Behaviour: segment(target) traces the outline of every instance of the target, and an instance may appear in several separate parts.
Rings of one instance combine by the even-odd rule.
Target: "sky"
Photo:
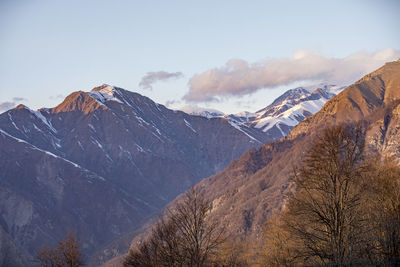
[[[196,106],[216,109],[226,113],[235,113],[246,110],[253,112],[266,106],[285,91],[294,87],[322,82],[341,85],[350,84],[387,62],[400,58],[400,0],[283,1],[224,1],[186,1],[86,0],[0,0],[0,113],[21,103],[33,109],[56,106],[69,94],[78,90],[86,91],[105,83],[140,93],[170,108],[177,109],[187,106]]]

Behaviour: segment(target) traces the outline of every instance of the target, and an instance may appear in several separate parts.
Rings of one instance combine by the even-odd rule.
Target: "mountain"
[[[345,87],[321,83],[319,84],[306,87],[300,87],[286,91],[285,93],[276,99],[268,106],[254,113],[244,111],[236,114],[225,115],[221,112],[213,110],[203,109],[199,108],[195,109],[188,107],[181,109],[189,114],[203,116],[208,118],[213,117],[224,117],[235,127],[242,129],[250,128],[262,130],[270,140],[275,140],[286,136],[291,130],[296,125],[307,117],[312,115],[319,111],[326,102],[334,96],[341,92]]]
[[[283,95],[279,97],[270,105],[256,113],[258,115],[249,124],[255,128],[261,129],[265,132],[272,132],[273,130],[278,131],[277,135],[280,138],[286,136],[291,130],[296,125],[307,117],[312,115],[319,111],[326,102],[344,89],[346,87],[341,87],[333,85],[319,84],[319,85],[307,87],[300,87],[286,91]]]
[[[350,86],[327,102],[319,112],[306,118],[296,126],[292,130],[288,136],[265,145],[257,149],[253,148],[234,161],[222,171],[201,181],[196,187],[200,188],[212,202],[211,218],[226,223],[226,228],[231,237],[241,240],[247,240],[256,247],[262,241],[263,225],[271,216],[280,212],[285,202],[285,196],[291,189],[291,178],[294,167],[299,166],[303,156],[319,133],[327,126],[345,123],[362,123],[366,130],[365,134],[367,151],[377,152],[385,156],[391,156],[400,163],[400,61],[388,63]],[[132,247],[144,236],[142,235],[133,240]],[[170,205],[171,209],[181,197],[177,197]],[[301,89],[295,93],[306,93]]]
[[[284,204],[285,195],[290,189],[290,179],[294,167],[299,165],[303,155],[308,149],[313,140],[326,126],[344,123],[357,123],[361,121],[366,128],[366,146],[369,151],[377,152],[387,156],[392,156],[400,162],[400,61],[385,63],[387,64],[353,84],[327,102],[319,112],[312,116],[306,118],[293,129],[287,137],[281,139],[265,145],[258,149],[252,149],[233,162],[223,171],[200,182],[197,186],[202,188],[208,197],[213,200],[212,216],[217,217],[220,221],[229,222],[228,228],[235,237],[256,240],[262,236],[262,226],[270,216],[279,212]]]
[[[189,115],[183,112],[170,110],[141,95],[117,87],[102,85],[89,92],[78,91],[71,94],[59,105],[49,109],[45,108],[35,111],[21,105],[0,115],[0,228],[9,249],[17,248],[21,254],[25,251],[33,255],[36,249],[46,244],[51,246],[64,237],[67,231],[77,231],[85,254],[89,256],[111,242],[140,227],[147,218],[157,213],[170,201],[203,178],[218,172],[250,148],[260,146],[269,140],[260,130],[251,128],[242,129],[234,128],[226,118],[207,118]]]
[[[11,266],[27,266],[29,265],[28,254],[20,251],[20,250],[16,248],[12,240],[4,230],[1,226],[0,228],[0,266],[6,266],[4,267]]]

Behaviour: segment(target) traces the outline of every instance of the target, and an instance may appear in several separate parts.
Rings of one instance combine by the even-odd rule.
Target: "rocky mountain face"
[[[362,123],[366,130],[366,142],[367,150],[380,153],[385,156],[391,156],[400,162],[400,60],[389,63],[350,86],[326,103],[322,109],[314,115],[307,118],[296,126],[287,137],[267,144],[257,149],[252,149],[242,155],[239,159],[235,160],[225,169],[219,173],[201,181],[197,186],[201,188],[212,202],[211,216],[226,224],[226,228],[233,238],[251,240],[251,244],[255,244],[262,239],[262,228],[268,218],[280,212],[285,202],[285,195],[291,188],[290,182],[294,167],[298,166],[313,140],[326,126],[344,123]],[[131,246],[134,246],[139,239],[135,239]],[[180,201],[178,197],[175,201]],[[169,205],[174,206],[174,202]]]
[[[207,117],[223,117],[229,120],[230,123],[236,127],[243,129],[249,128],[258,129],[264,132],[268,139],[272,140],[276,140],[286,136],[292,129],[295,126],[306,118],[318,112],[327,101],[342,91],[346,87],[324,84],[319,84],[307,87],[300,87],[286,91],[285,93],[276,99],[268,106],[254,113],[244,111],[236,114],[225,115],[220,112],[213,110],[184,108],[183,111],[193,115],[197,115]]]
[[[25,253],[17,248],[16,247],[13,241],[9,236],[3,229],[4,228],[0,227],[0,266],[29,266],[29,254]]]
[[[0,251],[26,251],[32,255],[36,249],[46,244],[51,246],[64,237],[67,231],[77,231],[85,254],[89,255],[137,228],[150,216],[157,213],[170,201],[203,178],[222,170],[233,160],[252,147],[258,147],[270,140],[260,130],[251,128],[234,128],[226,118],[207,118],[189,115],[183,112],[170,110],[141,95],[115,87],[104,85],[87,92],[74,92],[55,108],[34,111],[25,106],[21,105],[0,115],[0,238],[8,241],[0,246]],[[0,253],[2,257],[8,253]]]

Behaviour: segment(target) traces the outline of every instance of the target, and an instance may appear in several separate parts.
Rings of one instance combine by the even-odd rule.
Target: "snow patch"
[[[8,116],[10,120],[13,125],[17,130],[21,131],[17,126],[14,121],[13,122],[12,116],[10,112],[8,112]]]
[[[30,146],[31,146],[32,149],[40,151],[55,158],[61,159],[62,160],[70,164],[79,169],[87,172],[92,173],[92,172],[76,163],[62,157],[56,155],[50,152],[39,148],[29,143],[24,140],[17,138],[0,129],[0,133],[13,139],[17,141],[17,142],[24,143]],[[97,178],[103,181],[106,181],[106,179],[98,175],[96,175]]]
[[[50,121],[47,120],[42,114],[40,110],[35,111],[28,108],[29,107],[24,107],[28,110],[44,123],[52,132],[57,133],[57,131],[53,126]]]
[[[71,161],[64,158],[58,156],[50,152],[39,148],[27,142],[26,141],[15,137],[0,129],[0,133],[1,133],[21,143],[24,143],[29,145],[35,150],[37,150],[45,153],[55,158],[58,158],[63,160],[69,163],[78,168],[84,169],[79,165]]]
[[[143,174],[139,168],[134,161],[131,153],[130,152],[130,151],[124,149],[119,145],[120,150],[126,154],[127,154],[127,156],[131,163],[138,171],[142,176]]]
[[[263,143],[261,142],[252,136],[250,135],[241,128],[236,121],[230,120],[228,120],[228,123],[235,128],[243,133],[250,138],[250,139],[259,143]]]
[[[85,150],[82,145],[80,141],[77,141],[78,144],[80,148],[84,151]]]
[[[94,145],[95,144],[104,151],[103,147],[95,138],[91,137],[91,141]]]
[[[161,136],[162,135],[160,131],[157,127],[153,126],[156,130],[156,132],[159,133],[157,134]]]
[[[106,85],[105,87],[98,91],[92,91],[88,93],[91,97],[101,102],[102,103],[104,103],[108,101],[115,101],[119,103],[124,103],[116,97],[115,96],[116,89],[114,86]]]
[[[140,124],[144,124],[143,123],[147,125],[151,125],[149,123],[144,120],[144,119],[139,116],[135,116],[139,122]]]
[[[143,152],[145,152],[143,148],[137,144],[134,145],[136,146],[138,151],[141,152],[145,153]]]
[[[191,129],[193,132],[197,133],[193,128],[189,122],[185,119],[183,119],[187,127]]]
[[[88,128],[89,126],[95,133],[96,131],[93,125],[92,124],[88,124]]]

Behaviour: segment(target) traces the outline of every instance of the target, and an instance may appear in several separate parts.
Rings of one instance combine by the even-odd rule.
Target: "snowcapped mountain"
[[[159,211],[171,200],[201,179],[213,174],[227,166],[230,162],[252,147],[258,147],[270,140],[257,128],[238,128],[225,118],[206,118],[168,109],[139,94],[108,85],[102,85],[89,92],[78,91],[71,94],[59,105],[49,109],[45,108],[35,111],[22,104],[0,115],[0,234],[4,232],[17,248],[32,253],[44,244],[53,244],[62,238],[68,229],[78,230],[85,253],[89,256],[108,243],[139,227],[145,218]]]
[[[249,122],[249,126],[260,129],[264,132],[272,133],[277,139],[287,135],[292,128],[309,116],[314,114],[319,111],[326,102],[345,88],[333,85],[320,84],[316,86],[302,87],[289,90],[279,97],[271,104],[265,108],[256,112],[254,120]]]
[[[250,128],[262,130],[270,140],[275,140],[286,136],[292,128],[309,116],[314,114],[319,111],[328,100],[342,91],[346,87],[324,84],[319,84],[306,87],[300,87],[286,91],[285,93],[273,101],[273,103],[262,109],[254,113],[248,112],[242,112],[235,114],[223,115],[222,112],[215,114],[209,112],[205,109],[201,112],[196,113],[192,111],[187,113],[208,117],[224,117],[235,127],[239,129],[248,129]]]

